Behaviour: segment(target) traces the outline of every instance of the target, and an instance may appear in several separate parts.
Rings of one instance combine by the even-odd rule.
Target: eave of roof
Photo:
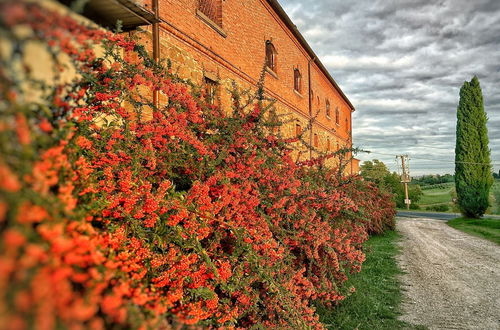
[[[139,26],[152,24],[158,22],[153,12],[147,8],[142,6],[133,0],[110,0],[106,1],[100,0],[87,0],[85,7],[85,15],[95,22],[102,26],[112,29],[116,27],[117,20],[120,20],[122,24],[122,30],[125,31],[133,30]],[[68,5],[74,1],[72,0],[64,0],[62,2]]]
[[[277,0],[267,0],[271,6],[291,31],[313,60],[327,78],[337,90],[341,95],[346,102],[350,107],[352,112],[356,110],[350,101],[336,82],[323,64],[302,35],[296,26],[291,20]]]

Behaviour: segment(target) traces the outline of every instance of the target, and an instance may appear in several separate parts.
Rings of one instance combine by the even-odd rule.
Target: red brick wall
[[[222,23],[214,25],[197,12],[198,0],[159,0],[160,18],[164,21],[160,24],[161,58],[171,58],[174,67],[181,74],[201,84],[204,71],[221,78],[221,99],[224,107],[230,104],[229,96],[222,91],[230,85],[230,81],[235,80],[241,87],[253,87],[258,80],[265,62],[265,40],[271,40],[277,51],[277,66],[276,75],[267,72],[265,85],[269,96],[277,99],[277,106],[281,112],[293,113],[305,129],[309,116],[309,106],[308,65],[310,57],[279,17],[265,0],[220,0],[222,7]],[[313,115],[318,111],[317,122],[312,129],[318,136],[319,149],[326,152],[328,136],[332,149],[336,149],[337,143],[341,146],[350,145],[351,112],[350,107],[315,63],[311,61],[311,88],[314,94],[312,105]],[[297,93],[294,89],[294,68],[300,69],[302,77],[302,93]],[[330,102],[331,116],[327,118],[325,109],[327,98]],[[340,113],[339,125],[335,124],[335,110],[338,106]],[[290,125],[285,134],[294,135],[295,125]]]

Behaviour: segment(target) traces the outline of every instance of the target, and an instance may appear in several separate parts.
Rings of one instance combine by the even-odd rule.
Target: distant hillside
[[[421,189],[423,194],[418,204],[422,210],[444,211],[442,212],[453,211],[455,206],[452,200],[455,196],[455,187],[453,182],[445,182],[447,183],[429,184],[421,184]],[[487,210],[487,214],[500,214],[500,179],[496,179],[490,193],[490,201],[491,207]],[[412,180],[412,184],[416,184],[416,180]]]
[[[412,182],[413,184],[417,184],[423,187],[424,186],[440,184],[454,182],[454,176],[450,174],[446,174],[442,175],[436,174],[438,175],[425,175],[418,177],[414,177],[412,178]]]

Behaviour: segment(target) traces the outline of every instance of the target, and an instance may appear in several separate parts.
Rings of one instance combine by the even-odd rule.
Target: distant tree
[[[409,208],[418,208],[418,203],[423,195],[423,191],[422,191],[420,186],[415,184],[411,184],[408,186],[409,192],[409,199],[410,199],[412,203]],[[399,199],[403,202],[402,204],[404,205],[404,190],[401,194],[401,198]]]
[[[404,208],[405,206],[404,199],[405,201],[405,193],[403,184],[401,182],[401,176],[394,172],[388,174],[385,178],[385,186],[390,188],[394,195],[394,200],[398,208]],[[410,183],[408,186],[408,196],[412,203],[410,208],[418,208],[418,203],[423,195],[420,185]]]
[[[370,161],[364,161],[360,167],[361,173],[365,180],[374,182],[381,190],[387,191],[393,194],[396,205],[399,209],[405,207],[404,200],[405,198],[404,187],[401,181],[401,177],[395,172],[391,173],[383,162],[376,160]],[[409,184],[409,197],[412,201],[412,205],[416,207],[418,202],[423,194],[419,185],[415,185]]]
[[[454,175],[449,174],[445,174],[441,177],[442,179],[442,183],[450,182],[454,182]]]
[[[495,199],[496,203],[496,214],[500,214],[500,187],[499,187],[493,191],[493,195]]]
[[[457,110],[456,144],[455,155],[455,183],[457,194],[459,208],[464,216],[474,218],[479,218],[484,214],[489,205],[489,193],[493,180],[491,170],[490,151],[488,147],[488,138],[486,125],[487,117],[484,109],[482,93],[478,79],[475,75],[470,82],[465,82],[460,90],[460,98]]]
[[[386,165],[382,162],[376,159],[372,161],[365,161],[361,164],[360,169],[360,173],[362,177],[369,181],[375,182],[379,187],[383,186],[384,180],[385,177],[390,174],[390,173]]]
[[[442,175],[436,174],[438,175],[424,175],[418,178],[413,178],[412,182],[416,183],[420,185],[432,185],[446,183],[455,181],[454,180],[454,176],[450,174],[446,174]]]

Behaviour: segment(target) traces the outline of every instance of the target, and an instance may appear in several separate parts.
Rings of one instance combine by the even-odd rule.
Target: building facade
[[[121,20],[126,31],[139,37],[157,60],[167,59],[171,61],[173,70],[183,77],[205,86],[213,102],[220,102],[220,106],[227,109],[231,104],[231,96],[226,90],[232,86],[233,81],[242,89],[255,88],[264,69],[266,95],[276,100],[275,105],[278,113],[291,116],[280,132],[286,137],[292,137],[304,131],[303,138],[319,152],[332,152],[345,147],[350,148],[352,144],[352,115],[354,107],[331,76],[276,0],[89,0],[85,11],[96,22],[113,26],[117,20]],[[358,162],[355,158],[347,166],[348,172],[358,173]],[[315,152],[306,152],[301,157],[306,158],[318,156]]]

